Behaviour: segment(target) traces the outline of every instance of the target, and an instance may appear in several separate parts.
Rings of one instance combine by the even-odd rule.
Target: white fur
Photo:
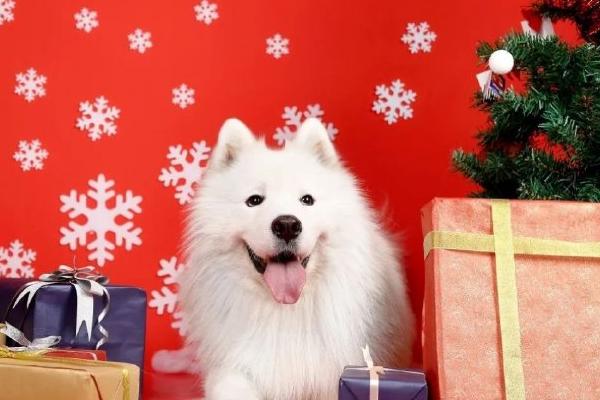
[[[220,131],[219,140],[190,213],[187,234],[188,262],[181,280],[182,305],[189,322],[189,342],[196,346],[205,381],[206,400],[337,400],[338,380],[345,365],[363,365],[361,347],[368,343],[376,363],[392,367],[406,366],[410,361],[414,329],[402,268],[398,260],[399,255],[388,234],[382,230],[351,174],[343,167],[320,121],[311,119],[302,126],[295,140],[281,150],[270,150],[238,120],[228,120]],[[274,237],[270,229],[272,220],[282,214],[293,214],[302,221],[303,230],[299,239],[299,253],[311,256],[307,269],[307,281],[299,301],[294,305],[276,304],[262,277],[255,269],[244,245],[244,241],[261,256],[274,252]],[[244,201],[253,194],[265,195],[264,204],[249,208]],[[309,193],[316,199],[313,206],[302,205],[299,198]]]

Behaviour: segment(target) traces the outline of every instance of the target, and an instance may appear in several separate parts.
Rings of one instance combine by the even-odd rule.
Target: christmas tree
[[[600,0],[575,1],[561,0],[534,3],[533,9],[542,17],[573,20],[585,42],[575,47],[552,35],[545,36],[528,33],[511,33],[495,43],[482,43],[476,52],[483,62],[490,61],[491,79],[484,93],[478,92],[475,99],[479,108],[489,114],[489,124],[477,134],[480,151],[472,154],[459,149],[453,153],[453,164],[458,171],[479,185],[481,189],[475,196],[504,198],[600,201],[600,47],[596,45],[600,36]],[[525,87],[521,90],[503,86],[503,74],[511,71],[512,76]]]

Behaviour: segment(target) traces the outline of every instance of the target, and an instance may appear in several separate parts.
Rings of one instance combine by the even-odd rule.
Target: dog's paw
[[[243,374],[233,371],[220,370],[214,371],[208,373],[205,383],[205,400],[261,400],[261,399],[256,389],[253,385]]]

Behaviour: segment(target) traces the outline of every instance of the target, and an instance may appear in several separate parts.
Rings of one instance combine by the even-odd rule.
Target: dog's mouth
[[[282,251],[277,254],[266,259],[257,255],[246,243],[246,247],[250,258],[256,270],[262,275],[274,298],[278,302],[284,304],[293,304],[297,302],[302,292],[306,279],[306,267],[311,256],[302,257],[289,250]]]

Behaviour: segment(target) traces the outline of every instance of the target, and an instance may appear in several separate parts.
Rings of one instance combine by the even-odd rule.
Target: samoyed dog
[[[308,119],[283,149],[270,149],[239,120],[229,119],[221,128],[217,143],[190,212],[187,233],[187,266],[181,277],[181,304],[189,324],[188,342],[195,347],[204,378],[206,400],[336,400],[340,375],[345,365],[364,365],[361,348],[368,344],[376,364],[391,367],[405,367],[410,361],[414,330],[414,318],[410,310],[405,280],[399,260],[399,253],[388,234],[382,228],[351,173],[345,168],[320,121]]]

